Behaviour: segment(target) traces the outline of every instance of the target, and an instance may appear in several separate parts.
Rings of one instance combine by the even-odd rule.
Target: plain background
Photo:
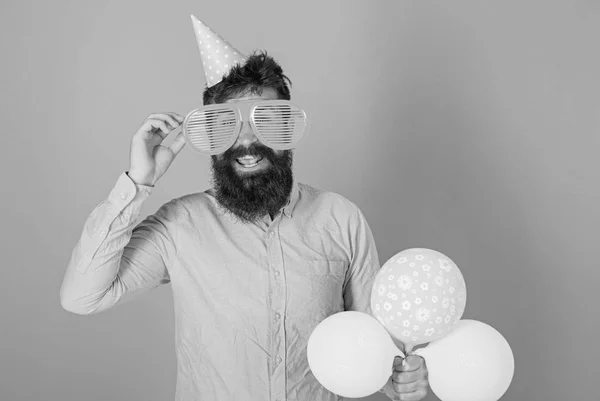
[[[2,173],[2,279],[0,283],[0,399],[9,401],[132,400],[158,401],[173,400],[175,383],[174,326],[170,285],[163,286],[136,301],[89,318],[70,314],[60,307],[59,290],[69,257],[91,210],[107,196],[119,175],[128,168],[130,139],[149,112],[174,111],[183,114],[201,105],[204,77],[190,19],[193,13],[243,52],[265,48],[277,59],[293,82],[292,98],[312,115],[312,131],[295,153],[295,174],[303,182],[339,193],[356,202],[365,213],[375,237],[382,263],[404,248],[423,247],[439,250],[458,263],[467,283],[468,299],[464,318],[483,321],[495,327],[509,341],[516,359],[515,377],[503,401],[584,399],[596,398],[599,319],[598,309],[600,201],[599,177],[600,81],[600,4],[596,1],[165,1],[3,1],[0,9]],[[209,187],[209,161],[185,147],[143,208],[144,217],[172,198]],[[380,393],[364,400],[386,400]]]

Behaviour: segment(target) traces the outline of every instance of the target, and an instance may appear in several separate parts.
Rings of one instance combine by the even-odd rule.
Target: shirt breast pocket
[[[340,311],[343,310],[343,286],[348,263],[344,261],[328,260],[311,260],[307,262],[308,274],[310,278],[310,297],[312,301],[318,303],[319,318],[323,318]]]

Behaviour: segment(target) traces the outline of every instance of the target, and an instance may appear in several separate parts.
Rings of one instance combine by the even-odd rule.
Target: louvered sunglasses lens
[[[284,102],[274,102],[272,103],[260,104],[255,107],[252,114],[253,122],[257,134],[266,145],[272,148],[280,150],[290,149],[295,147],[307,130],[307,117],[305,112],[298,107]]]
[[[214,107],[209,109],[200,109],[193,112],[186,118],[184,128],[186,137],[192,148],[198,152],[212,155],[225,152],[235,142],[239,126],[236,112],[230,108],[224,108]]]

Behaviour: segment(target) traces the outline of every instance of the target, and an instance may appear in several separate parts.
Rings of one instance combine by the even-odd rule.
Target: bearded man
[[[265,400],[282,401],[337,400],[341,398],[325,389],[311,373],[306,356],[307,341],[315,327],[328,316],[343,311],[370,312],[370,289],[380,266],[372,233],[360,208],[343,196],[298,182],[292,173],[293,148],[304,133],[304,110],[291,103],[290,84],[280,65],[263,51],[246,57],[199,20],[192,17],[207,79],[203,107],[185,117],[175,113],[150,114],[131,140],[130,169],[122,174],[106,200],[94,209],[73,252],[61,289],[61,305],[70,312],[85,315],[100,313],[128,301],[157,286],[170,283],[172,287],[176,327],[177,383],[175,401],[208,400]],[[193,149],[212,157],[213,188],[175,198],[136,225],[142,205],[187,142]],[[390,370],[390,380],[382,390],[392,399],[419,400],[425,397],[427,387],[426,368],[421,357],[409,356],[402,365],[399,357]],[[179,133],[169,147],[160,144],[177,127],[185,126],[187,131]]]

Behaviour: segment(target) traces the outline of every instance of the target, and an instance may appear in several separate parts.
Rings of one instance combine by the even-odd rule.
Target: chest
[[[320,321],[326,316],[343,309],[343,289],[349,264],[349,246],[341,234],[330,228],[310,221],[299,222],[277,219],[269,224],[231,227],[223,224],[208,225],[183,229],[178,239],[179,259],[171,277],[173,289],[185,297],[191,297],[198,300],[197,305],[235,317],[232,322],[266,320],[283,313],[288,320],[299,324]]]

